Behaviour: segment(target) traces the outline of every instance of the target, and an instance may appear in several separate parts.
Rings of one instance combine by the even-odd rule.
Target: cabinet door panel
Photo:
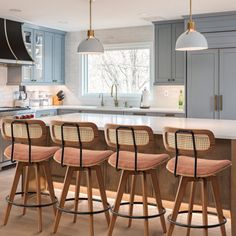
[[[40,83],[44,82],[44,33],[45,32],[36,30],[34,34],[34,58],[35,62],[34,71],[34,82],[36,82]]]
[[[45,32],[45,49],[44,54],[45,66],[44,71],[45,83],[51,83],[53,79],[53,36],[55,36],[51,33],[47,32]]]
[[[220,75],[219,94],[222,95],[222,111],[220,111],[220,118],[223,119],[236,119],[236,110],[235,106],[236,96],[236,49],[224,49],[220,50]]]
[[[172,51],[171,28],[171,24],[165,24],[161,25],[158,25],[156,29],[156,57],[156,83],[159,83],[163,82],[167,84],[168,80],[172,79],[171,67],[172,65]]]
[[[176,80],[173,82],[185,84],[184,83],[185,73],[185,54],[184,52],[176,51],[175,48],[176,41],[180,35],[184,32],[184,24],[182,23],[177,23],[172,25],[172,46],[173,50],[172,69],[172,77]]]
[[[34,46],[33,48],[34,35],[33,30],[25,27],[23,29],[23,36],[26,48],[29,54],[34,58]],[[22,69],[22,79],[23,83],[28,83],[32,82],[34,78],[33,79],[33,75],[34,67],[32,66],[23,66]]]
[[[188,53],[187,62],[187,116],[193,118],[218,118],[218,114],[214,108],[214,97],[218,89],[217,87],[218,81],[218,50],[207,50],[201,51]]]
[[[65,45],[64,41],[64,37],[63,35],[55,34],[54,39],[54,75],[53,82],[58,83],[63,83],[64,79],[64,45]]]

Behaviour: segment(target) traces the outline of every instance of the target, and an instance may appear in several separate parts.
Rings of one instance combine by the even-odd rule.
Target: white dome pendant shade
[[[204,35],[195,30],[195,24],[193,20],[192,19],[192,0],[190,0],[190,18],[188,24],[188,29],[184,33],[179,36],[176,42],[176,48],[175,46],[176,51],[190,51],[203,50],[208,49],[208,43]]]
[[[94,32],[93,30],[89,30],[88,33],[88,38],[84,40],[79,44],[77,52],[80,54],[97,54],[104,53],[104,48],[102,44],[98,39],[94,37]]]
[[[87,39],[83,40],[79,45],[77,51],[80,54],[99,54],[104,53],[104,49],[102,44],[96,37],[95,39],[94,30],[92,30],[92,0],[89,0],[90,6],[90,28],[88,31],[87,35]]]

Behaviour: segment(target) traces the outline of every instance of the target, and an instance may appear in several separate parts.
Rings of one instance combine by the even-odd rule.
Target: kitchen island
[[[127,125],[147,125],[151,127],[155,135],[155,140],[156,144],[154,150],[147,150],[147,152],[154,153],[161,153],[166,152],[162,140],[162,131],[165,126],[192,129],[208,129],[212,131],[216,138],[216,142],[215,149],[203,158],[218,159],[227,159],[232,161],[232,168],[221,173],[220,172],[219,181],[221,192],[221,196],[223,208],[231,210],[232,226],[232,235],[236,235],[236,121],[224,120],[197,119],[181,118],[160,117],[142,116],[106,115],[98,114],[75,113],[77,114],[72,114],[57,116],[41,118],[47,125],[50,125],[50,121],[52,120],[73,121],[86,121],[93,122],[99,127],[101,144],[94,149],[107,149],[103,132],[105,124],[109,123]],[[178,185],[178,178],[176,178],[166,170],[165,165],[164,165],[157,170],[160,181],[160,187],[163,199],[171,201],[174,200]],[[104,180],[107,190],[116,191],[120,175],[121,174],[107,164],[106,163],[103,167]],[[65,171],[60,165],[53,162],[52,172],[55,180],[58,181],[62,181]],[[209,204],[211,207],[215,201],[209,196]],[[149,196],[153,196],[150,185],[149,187]],[[48,145],[53,145],[49,137],[48,141]],[[126,192],[130,191],[129,186],[127,186]],[[195,200],[200,201],[200,196]],[[94,187],[96,188],[96,183],[94,183]],[[138,192],[142,190],[141,189],[137,189]]]

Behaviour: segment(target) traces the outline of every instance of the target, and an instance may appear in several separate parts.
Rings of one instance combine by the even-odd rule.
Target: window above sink
[[[118,85],[118,96],[123,98],[140,97],[141,92],[146,88],[149,90],[152,83],[152,43],[131,43],[133,44],[105,45],[105,52],[101,55],[85,55],[81,56],[82,68],[82,96],[87,96],[91,97],[96,96],[100,93],[104,93],[105,95],[110,96],[112,84]]]

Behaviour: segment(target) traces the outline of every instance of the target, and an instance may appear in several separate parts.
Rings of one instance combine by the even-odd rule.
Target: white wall
[[[66,104],[93,105],[99,105],[99,98],[86,98],[82,96],[82,87],[80,73],[80,57],[77,52],[77,48],[79,44],[82,40],[86,38],[86,32],[71,32],[66,35],[66,78],[66,84],[69,94],[66,98],[65,101]],[[95,33],[96,37],[105,45],[114,44],[120,44],[151,42],[153,45],[154,39],[154,30],[153,26],[142,26],[138,27],[124,28],[116,29],[96,30]],[[152,97],[151,101],[151,105],[155,107],[168,108],[178,108],[178,98],[180,89],[184,90],[183,86],[160,86],[162,87],[152,86],[151,91]],[[139,106],[140,98],[133,100],[129,100],[129,105]],[[105,103],[109,105],[112,104],[112,99],[108,97],[105,99]],[[154,81],[154,64],[152,64],[152,81]],[[125,101],[121,101],[121,105],[122,103]]]

